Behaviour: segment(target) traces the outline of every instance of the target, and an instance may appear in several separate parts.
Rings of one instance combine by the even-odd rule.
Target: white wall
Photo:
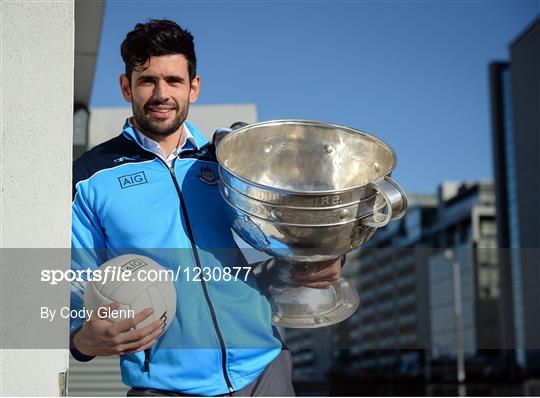
[[[72,120],[73,97],[74,1],[55,2],[1,1],[1,109],[1,190],[1,211],[2,227],[0,241],[0,248],[70,248]],[[68,349],[12,349],[2,346],[1,355],[0,394],[13,396],[24,395],[59,395],[58,374],[68,367]],[[2,296],[2,309],[23,311],[38,308],[43,299],[39,291],[27,291],[14,298]],[[1,338],[18,328],[39,340],[41,331],[24,329],[24,325],[2,325],[0,329]],[[69,305],[68,291],[44,289],[57,296],[53,299]],[[39,277],[21,268],[20,278]],[[4,276],[13,263],[1,263]],[[69,267],[69,257],[58,269]],[[8,301],[16,303],[16,307],[5,308]]]

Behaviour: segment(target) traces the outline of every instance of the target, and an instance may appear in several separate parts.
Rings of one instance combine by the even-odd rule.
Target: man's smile
[[[175,109],[174,107],[168,106],[148,106],[147,109],[150,115],[159,119],[164,119],[169,117]]]

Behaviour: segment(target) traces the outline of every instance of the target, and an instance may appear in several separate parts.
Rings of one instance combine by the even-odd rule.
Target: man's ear
[[[130,82],[127,76],[128,75],[122,74],[119,79],[120,86],[122,94],[125,100],[129,102],[132,102],[131,90],[130,86]]]
[[[200,92],[200,76],[196,75],[190,84],[190,87],[189,102],[192,103],[196,102],[199,96]]]

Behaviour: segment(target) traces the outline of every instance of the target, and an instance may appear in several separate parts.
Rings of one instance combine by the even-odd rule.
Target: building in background
[[[438,195],[411,196],[411,205],[405,218],[393,222],[381,229],[358,251],[349,255],[343,275],[356,285],[360,295],[360,306],[356,313],[347,320],[331,328],[331,335],[299,330],[287,333],[287,342],[295,357],[295,386],[300,394],[324,391],[320,386],[329,383],[329,394],[334,395],[423,395],[427,393],[457,393],[444,387],[448,384],[455,389],[457,375],[456,368],[456,328],[455,323],[453,263],[459,261],[461,288],[460,300],[463,311],[462,332],[466,366],[470,376],[483,372],[482,377],[497,375],[499,338],[499,273],[496,246],[496,229],[493,185],[489,183],[476,182],[472,183],[442,183]],[[455,261],[443,258],[444,249],[450,249],[455,255]],[[333,352],[330,364],[328,360],[328,348]]]
[[[498,243],[500,247],[501,289],[502,293],[501,308],[501,326],[502,345],[505,350],[504,363],[510,374],[516,377],[540,376],[540,302],[537,297],[537,290],[540,283],[540,269],[538,261],[540,250],[540,169],[539,151],[540,147],[540,18],[537,18],[510,46],[510,62],[492,62],[490,69],[493,155],[497,203]]]
[[[352,362],[349,372],[350,376],[360,377],[356,388],[364,395],[422,395],[427,363],[424,349],[429,345],[429,318],[427,272],[427,262],[431,249],[431,239],[428,232],[436,214],[437,198],[433,195],[409,195],[410,206],[405,218],[394,222],[377,232],[371,240],[357,253],[357,284],[361,300],[359,311],[351,321],[353,327],[349,335],[352,352],[341,351],[337,366],[344,367],[348,356]]]
[[[361,350],[355,359],[358,375],[372,374],[375,378],[385,375],[393,375],[397,385],[385,393],[422,393],[419,386],[415,390],[414,383],[435,382],[429,392],[434,393],[437,381],[456,381],[456,328],[454,322],[454,285],[452,275],[452,262],[442,260],[444,250],[449,248],[464,257],[461,269],[462,289],[460,300],[466,316],[461,326],[467,362],[490,363],[495,360],[483,358],[497,352],[499,337],[491,331],[499,329],[498,310],[498,266],[496,254],[496,236],[493,186],[488,183],[454,183],[446,182],[439,187],[438,197],[416,201],[403,221],[390,225],[376,234],[359,254],[359,286],[362,302],[356,333],[360,336],[356,350]],[[390,388],[392,383],[386,382],[382,388]]]
[[[456,352],[463,351],[465,365],[463,374],[469,394],[538,395],[538,377],[540,373],[540,304],[536,294],[540,279],[540,210],[540,17],[510,45],[510,61],[494,63],[490,66],[492,104],[495,183],[445,183],[441,185],[436,203],[420,202],[411,207],[405,218],[382,229],[359,251],[349,256],[344,273],[357,286],[361,299],[360,309],[346,321],[333,327],[331,336],[318,337],[311,331],[293,331],[290,346],[292,351],[299,350],[295,374],[299,394],[317,391],[334,395],[457,394],[456,381],[460,378]],[[329,365],[327,354],[319,346],[330,347],[333,354]],[[455,317],[458,305],[461,309],[460,317]],[[328,390],[319,387],[329,382]]]
[[[499,362],[500,332],[499,304],[500,300],[499,275],[495,213],[495,198],[492,183],[442,184],[439,190],[439,203],[436,220],[430,228],[430,235],[433,242],[433,252],[428,261],[428,277],[430,322],[430,380],[428,395],[455,394],[455,390],[448,390],[445,383],[454,383],[458,379],[473,381],[483,384],[500,376]],[[461,372],[457,366],[459,352],[463,353]],[[479,385],[480,393],[488,393],[488,385]]]
[[[431,238],[427,231],[436,214],[436,197],[431,195],[419,196],[410,196],[411,205],[405,218],[391,223],[379,231],[357,252],[357,256],[348,262],[357,261],[356,285],[360,295],[360,306],[354,317],[349,321],[350,333],[346,334],[339,334],[340,346],[345,347],[350,344],[350,352],[341,350],[335,367],[347,370],[350,375],[357,375],[364,379],[394,378],[395,380],[422,379],[425,361],[423,350],[429,343],[429,310],[428,303],[427,266],[431,244]],[[374,390],[368,390],[378,384],[362,382],[358,387],[366,393],[381,395],[406,393],[394,389],[393,383],[382,383]]]

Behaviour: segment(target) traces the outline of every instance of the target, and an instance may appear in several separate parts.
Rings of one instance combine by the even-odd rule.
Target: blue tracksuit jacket
[[[223,203],[216,179],[219,175],[213,148],[195,126],[186,122],[196,141],[198,149],[187,143],[171,169],[154,154],[143,149],[134,129],[126,122],[122,134],[86,152],[73,164],[72,247],[72,269],[96,268],[108,259],[126,253],[145,254],[167,268],[205,267],[213,268],[240,265],[229,223],[223,215]],[[177,301],[176,316],[168,330],[152,348],[146,364],[144,352],[120,356],[123,382],[132,387],[170,390],[197,395],[217,395],[241,389],[257,378],[268,364],[280,353],[282,343],[271,323],[271,307],[259,291],[250,272],[245,282],[243,277],[230,281],[214,279],[197,281],[183,277],[176,279]],[[73,282],[71,289],[71,309],[80,309],[83,305],[84,283]],[[83,319],[74,318],[71,323],[72,334],[82,325]],[[83,360],[89,359],[72,350],[76,358]]]

